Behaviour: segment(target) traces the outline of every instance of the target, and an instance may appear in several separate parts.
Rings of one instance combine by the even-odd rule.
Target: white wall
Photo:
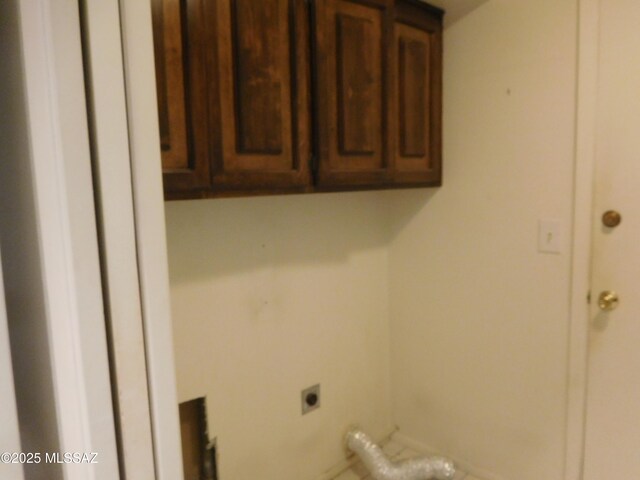
[[[388,226],[384,207],[386,192],[184,201],[166,203],[172,303],[179,396],[181,401],[206,395],[211,435],[218,437],[221,479],[239,480],[313,479],[344,457],[341,440],[348,426],[356,422],[376,436],[387,434],[392,426],[389,396]],[[300,390],[321,382],[321,408],[301,417]]]
[[[395,233],[390,252],[391,323],[394,418],[404,435],[432,449],[448,453],[487,477],[509,480],[559,480],[563,477],[570,285],[569,228],[571,224],[575,113],[577,1],[573,0],[508,1],[491,0],[445,32],[444,111],[444,186],[431,195],[421,191],[396,192],[392,215]],[[537,221],[542,217],[562,220],[565,233],[561,255],[537,253]]]

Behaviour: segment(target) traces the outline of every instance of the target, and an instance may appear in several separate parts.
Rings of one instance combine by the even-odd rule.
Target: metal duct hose
[[[349,449],[358,455],[375,480],[427,480],[431,479],[444,480],[452,480],[455,474],[453,462],[444,458],[439,457],[411,459],[396,463],[390,461],[378,446],[364,433],[358,430],[353,430],[346,434],[346,443]]]

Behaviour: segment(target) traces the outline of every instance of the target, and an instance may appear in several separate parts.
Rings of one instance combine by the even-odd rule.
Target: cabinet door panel
[[[328,0],[316,3],[316,59],[318,95],[318,182],[321,187],[362,186],[381,185],[389,176],[386,150],[387,134],[386,118],[387,104],[385,98],[387,80],[385,72],[386,60],[385,42],[387,18],[389,11],[387,2],[361,2],[346,0]]]
[[[201,140],[206,130],[206,104],[203,94],[205,83],[204,65],[198,43],[198,38],[202,29],[202,13],[197,2],[190,0],[152,0],[152,10],[158,103],[162,166],[166,191],[191,191],[201,189],[209,185],[208,151]]]
[[[379,137],[376,133],[376,119],[380,119],[381,85],[381,66],[380,37],[376,38],[379,28],[375,21],[365,18],[360,18],[339,12],[337,16],[337,25],[338,101],[338,113],[339,153],[345,155],[359,155],[374,157],[374,152],[380,151]],[[378,158],[370,163],[375,167],[382,166]]]
[[[305,3],[301,0],[218,0],[208,20],[213,27],[209,40],[218,57],[208,63],[212,79],[211,85],[212,137],[218,136],[218,144],[213,146],[213,169],[212,176],[214,189],[272,189],[305,188],[310,184],[309,163],[311,152],[310,138],[309,57],[308,22]]]
[[[412,32],[408,26],[400,25],[398,29],[399,36],[397,42],[399,60],[398,64],[399,123],[399,147],[400,161],[395,164],[399,170],[406,164],[402,160],[407,159],[410,163],[412,158],[422,159],[426,157],[429,140],[429,121],[427,113],[429,109],[428,83],[429,75],[428,53],[429,47],[429,35],[420,31]],[[424,166],[428,168],[428,161]]]
[[[286,47],[279,44],[283,33],[287,38],[287,32],[281,32],[281,18],[278,2],[273,1],[235,0],[233,10],[235,78],[236,116],[239,153],[252,153],[281,154],[283,150],[283,114],[290,118],[289,105],[283,105],[283,96],[287,96],[288,85],[283,79],[283,74],[287,76],[288,54]]]
[[[394,45],[395,81],[397,97],[393,104],[391,124],[397,133],[394,149],[394,183],[437,185],[441,180],[441,77],[442,73],[440,12],[432,13],[423,8],[419,9],[410,3],[400,2],[398,6],[397,17],[394,26]]]

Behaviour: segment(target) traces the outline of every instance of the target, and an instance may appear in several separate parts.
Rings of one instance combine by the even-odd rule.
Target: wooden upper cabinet
[[[191,0],[152,0],[152,11],[155,53],[156,77],[163,176],[165,191],[186,191],[191,192],[206,188],[210,185],[209,158],[206,143],[207,128],[206,89],[205,67],[200,46],[203,27],[199,1]]]
[[[311,184],[310,169],[311,153],[309,32],[307,4],[302,0],[208,0],[206,21],[209,27],[207,32],[209,83],[212,148],[212,176],[213,188],[219,190],[240,190],[259,193],[264,190],[304,189]]]
[[[387,124],[389,75],[386,56],[390,9],[390,1],[323,0],[315,2],[315,52],[316,64],[318,183],[321,187],[358,187],[377,186],[390,182],[389,156],[387,150],[389,128]]]
[[[415,0],[172,0],[152,0],[160,132],[166,198],[192,198],[214,196],[439,185],[441,176],[442,11]]]
[[[393,151],[394,183],[412,185],[437,185],[441,183],[442,165],[442,11],[407,0],[398,2],[395,13],[393,47],[392,57],[393,67],[394,96],[391,100],[391,111],[390,127],[394,133]]]

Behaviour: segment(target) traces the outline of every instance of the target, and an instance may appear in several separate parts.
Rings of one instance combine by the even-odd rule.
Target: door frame
[[[151,1],[120,0],[120,9],[126,97],[134,210],[144,328],[157,480],[182,480],[183,470],[171,313],[167,245],[166,240],[164,200],[157,104]]]
[[[3,48],[12,48],[7,60],[18,58],[19,67],[6,76],[5,93],[13,96],[12,121],[3,129],[4,163],[20,166],[9,170],[6,183],[11,183],[7,199],[13,202],[1,224],[9,240],[3,247],[7,310],[11,340],[15,387],[22,438],[21,451],[46,453],[38,447],[51,448],[36,436],[55,443],[59,452],[97,452],[97,464],[62,464],[57,471],[66,480],[109,480],[119,478],[117,452],[104,319],[95,217],[93,198],[78,6],[77,2],[50,0],[10,0],[2,2],[3,19],[14,28]],[[29,232],[28,238],[12,239],[13,229]],[[53,395],[44,394],[41,385],[51,383]],[[24,297],[39,307],[23,308]],[[52,423],[44,425],[37,421],[43,418]]]
[[[30,349],[17,347],[13,354],[16,386],[37,394],[38,374],[49,374],[55,398],[38,394],[36,408],[51,416],[59,452],[98,452],[98,464],[61,464],[60,475],[66,480],[115,480],[122,472],[135,479],[180,480],[183,474],[173,356],[159,145],[155,92],[150,2],[134,0],[3,0],[0,11],[10,10],[9,20],[18,32],[10,45],[20,56],[20,67],[10,79],[10,91],[24,97],[24,125],[16,120],[0,136],[21,144],[6,153],[20,163],[21,184],[11,191],[17,195],[32,198],[34,213],[16,209],[1,224],[8,228],[26,218],[34,224],[34,237],[5,245],[5,284],[24,296],[34,281],[42,286],[44,314],[28,324],[32,332],[48,346],[38,372],[33,372]],[[139,342],[114,345],[126,355],[134,352],[145,374],[143,385],[124,391],[128,402],[146,407],[146,415],[124,417],[113,406],[111,367],[107,347],[106,311],[122,304],[141,313],[139,321],[128,328],[145,331]],[[96,225],[104,225],[105,206],[129,222],[134,235],[109,244],[108,259]],[[138,430],[148,424],[152,442],[123,448],[116,438],[122,428]],[[15,275],[25,257],[38,264],[38,275]],[[136,466],[141,458],[146,462],[142,476],[123,466],[128,458]],[[111,239],[121,233],[111,222],[106,227]],[[91,45],[81,42],[88,28],[93,35]],[[98,59],[93,70],[86,60],[88,53]],[[115,289],[121,294],[116,302],[110,302]],[[115,279],[109,289],[102,290],[108,279]],[[43,425],[25,425],[35,432]],[[100,108],[99,116],[88,114]],[[21,449],[29,450],[23,438]],[[98,168],[101,178],[93,177]],[[24,322],[14,322],[21,329]]]
[[[575,155],[574,170],[571,276],[571,296],[570,300],[566,420],[566,440],[564,474],[564,480],[581,480],[583,475],[587,384],[588,378],[589,296],[591,281],[592,230],[594,219],[593,203],[594,193],[596,112],[598,75],[599,25],[599,0],[579,0],[577,13],[578,25],[577,53],[576,107]]]
[[[137,479],[182,480],[183,471],[171,317],[159,130],[157,108],[151,8],[151,1],[127,0],[79,0],[83,6],[86,73],[89,78],[93,128],[94,166],[97,175],[96,186],[102,230],[103,267],[108,273],[107,283],[116,287],[118,292],[110,289],[108,302],[119,309],[119,315],[111,315],[112,344],[112,361],[119,362],[113,383],[122,391],[121,399],[131,415],[119,415],[123,469]]]
[[[174,371],[167,270],[165,233],[156,102],[150,3],[132,0],[120,0],[120,9],[133,191],[140,280],[143,306],[150,392],[156,456],[156,462],[165,460],[164,465],[158,464],[157,473],[174,471],[182,460],[175,453],[180,451],[177,417],[170,402],[177,398],[174,376],[163,374]],[[591,262],[591,241],[593,218],[593,189],[595,162],[596,95],[597,89],[599,0],[578,0],[576,14],[578,26],[577,51],[575,148],[573,198],[573,216],[571,248],[571,296],[569,306],[566,411],[566,424],[564,480],[581,480],[583,466],[588,355],[589,311],[587,296],[590,286]]]
[[[134,215],[136,219],[136,236],[142,308],[144,320],[149,388],[157,478],[177,479],[182,476],[174,371],[164,221],[160,167],[159,137],[157,124],[150,3],[132,0],[120,0],[119,8],[120,22],[117,27],[121,36],[125,76],[127,115]],[[594,157],[595,104],[597,81],[598,21],[599,0],[579,0],[576,135],[573,204],[571,288],[569,334],[565,476],[565,480],[579,480],[582,474],[588,345],[588,306],[586,298],[590,283],[590,277]],[[44,19],[52,23],[52,11],[62,3],[42,0],[29,8],[23,8],[23,22],[41,26]],[[32,48],[51,60],[52,53],[47,45],[57,45],[50,40],[51,31],[31,27],[26,49]],[[54,153],[46,157],[52,168],[65,169],[64,158]],[[58,87],[54,73],[50,69],[43,72],[47,89]],[[66,193],[63,185],[53,182],[52,191],[53,198]],[[73,278],[72,273],[63,269],[56,278],[58,285],[64,285],[63,279]],[[71,419],[63,424],[72,431],[83,425],[79,419]],[[78,384],[71,384],[69,392],[77,392],[80,399],[85,397]],[[83,348],[76,343],[71,350],[79,353]],[[63,236],[69,240],[72,234],[67,230]],[[88,0],[87,9],[96,5]],[[52,105],[43,102],[42,110]],[[50,212],[53,219],[59,216]],[[77,371],[76,366],[67,372]]]

